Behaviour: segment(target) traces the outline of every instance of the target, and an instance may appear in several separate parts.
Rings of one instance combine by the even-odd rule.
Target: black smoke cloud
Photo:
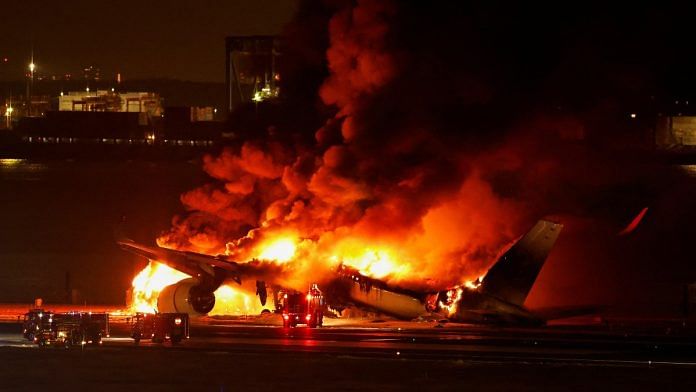
[[[365,1],[305,2],[287,33],[286,92],[271,134],[206,159],[205,169],[218,181],[181,197],[191,212],[160,240],[169,246],[216,252],[225,251],[242,258],[270,233],[289,228],[320,245],[351,237],[370,238],[406,248],[412,268],[450,284],[483,273],[501,249],[543,216],[558,220],[567,226],[527,304],[537,306],[577,303],[636,304],[653,309],[676,309],[680,285],[694,279],[689,241],[692,236],[694,180],[678,167],[666,167],[648,159],[650,120],[628,121],[628,112],[650,113],[657,99],[679,90],[684,79],[668,70],[645,45],[650,44],[663,59],[678,52],[669,51],[681,28],[664,21],[663,15],[676,15],[674,9],[634,6],[630,10],[585,4],[572,8],[490,3]],[[619,238],[617,234],[644,206],[650,209],[643,222],[633,234]]]

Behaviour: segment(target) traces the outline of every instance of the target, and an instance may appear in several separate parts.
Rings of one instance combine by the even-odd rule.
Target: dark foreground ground
[[[192,326],[190,340],[175,346],[144,341],[136,346],[128,336],[126,325],[113,324],[111,337],[101,346],[67,349],[40,349],[22,338],[17,324],[0,324],[0,390],[78,391],[89,390],[107,391],[138,390],[172,391],[379,390],[467,391],[527,391],[536,390],[569,391],[604,390],[616,391],[661,390],[696,391],[696,342],[688,335],[661,336],[613,331],[547,328],[537,329],[519,329],[448,325],[443,328],[413,324],[413,328],[389,326],[335,326],[314,330],[299,328],[287,330],[275,327],[214,321]]]
[[[500,391],[555,390],[562,391],[613,390],[694,390],[696,386],[696,372],[693,368],[663,367],[549,364],[527,363],[479,363],[466,360],[424,360],[369,358],[303,353],[286,353],[246,354],[221,351],[191,352],[185,349],[164,348],[141,350],[97,349],[80,351],[52,350],[26,350],[19,348],[3,348],[0,353],[2,388],[10,390],[78,391],[85,390],[113,391],[138,390],[179,391],[253,391],[292,390],[316,391],[337,390],[377,390],[381,391],[404,390],[444,391],[469,390]]]

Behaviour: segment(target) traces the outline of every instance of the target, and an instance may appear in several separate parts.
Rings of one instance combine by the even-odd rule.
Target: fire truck
[[[284,328],[295,327],[299,324],[305,324],[312,329],[323,325],[323,316],[325,301],[322,293],[319,289],[317,284],[312,284],[309,290],[306,294],[297,291],[282,289],[278,291],[276,299],[276,311],[282,315]]]
[[[23,320],[23,336],[30,341],[34,341],[37,334],[41,334],[46,329],[50,329],[53,322],[53,312],[48,312],[42,309],[31,309],[29,312],[25,313]]]
[[[163,343],[166,339],[175,344],[189,338],[189,317],[187,313],[162,313],[150,314],[138,313],[133,317],[132,332],[132,337],[137,345],[141,339],[151,339],[153,343]]]
[[[102,343],[102,337],[109,334],[108,313],[73,312],[61,313],[45,312],[41,310],[35,310],[25,314],[24,336],[36,343],[41,347],[50,346],[60,346],[67,347],[89,344],[97,345]]]

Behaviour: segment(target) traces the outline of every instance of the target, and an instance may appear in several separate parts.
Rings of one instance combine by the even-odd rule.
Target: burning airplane
[[[342,263],[335,267],[334,272],[322,279],[329,307],[340,310],[350,305],[362,307],[402,319],[411,319],[434,312],[441,314],[457,322],[543,323],[543,319],[524,307],[524,302],[562,228],[561,224],[541,220],[502,255],[484,276],[473,282],[465,282],[459,286],[437,291],[416,290],[393,286],[382,280],[366,275],[357,267]],[[289,282],[288,276],[294,273],[286,257],[293,248],[287,240],[273,243],[267,251],[276,258],[243,262],[234,261],[224,256],[210,256],[197,253],[144,245],[122,238],[118,243],[123,249],[148,259],[151,263],[134,279],[135,297],[134,308],[139,311],[184,312],[194,315],[205,315],[214,310],[218,291],[229,298],[230,284],[246,287],[242,282],[253,281],[261,306],[266,304],[269,289],[276,290]]]
[[[516,133],[492,132],[489,126],[467,125],[466,114],[475,115],[476,109],[460,111],[459,105],[443,116],[444,103],[435,99],[415,99],[404,93],[403,86],[421,86],[419,72],[432,70],[418,58],[406,58],[389,31],[399,17],[396,1],[353,2],[337,11],[328,23],[329,40],[325,58],[327,76],[317,93],[325,106],[319,128],[296,130],[295,125],[271,127],[203,158],[203,169],[211,178],[211,182],[183,194],[181,200],[186,213],[174,218],[171,229],[158,238],[156,247],[121,239],[120,246],[151,261],[134,282],[135,306],[141,310],[174,309],[194,314],[259,313],[270,289],[283,288],[303,291],[316,282],[325,294],[327,304],[336,309],[354,304],[407,320],[432,311],[460,321],[540,322],[540,318],[522,306],[562,226],[545,220],[533,225],[536,217],[565,212],[557,199],[558,184],[565,180],[565,166],[556,163],[557,149],[531,143]],[[462,92],[481,92],[468,82],[461,85]],[[478,108],[476,97],[457,97]],[[428,97],[435,98],[441,89],[428,90]],[[531,231],[515,241],[532,225]]]

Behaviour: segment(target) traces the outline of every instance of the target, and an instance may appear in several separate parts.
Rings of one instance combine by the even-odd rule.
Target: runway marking
[[[394,338],[375,338],[373,339],[363,339],[360,341],[367,342],[374,342],[391,341],[398,341],[402,339]]]
[[[103,338],[102,340],[105,342],[133,342],[133,338],[129,337],[110,337],[108,338]]]

